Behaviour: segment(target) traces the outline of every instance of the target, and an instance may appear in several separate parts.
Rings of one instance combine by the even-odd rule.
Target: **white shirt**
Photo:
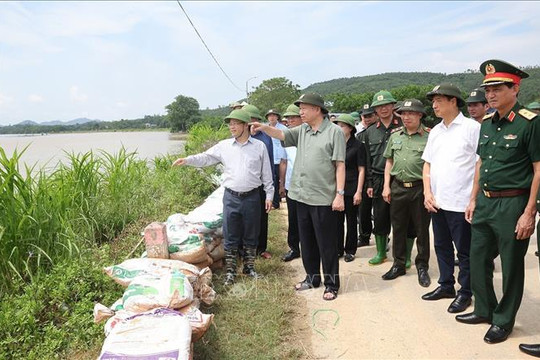
[[[358,133],[362,132],[366,127],[364,125],[362,121],[361,121],[356,125],[355,125],[357,132]]]
[[[264,184],[264,188],[267,200],[272,200],[274,191],[271,167],[267,150],[265,145],[262,141],[255,139],[250,136],[245,144],[241,144],[234,139],[227,139],[221,141],[203,153],[186,157],[186,164],[191,166],[202,167],[213,165],[219,163],[224,165],[223,181],[222,185],[226,188],[239,192],[247,192]]]
[[[295,146],[293,146],[284,148],[287,162],[286,174],[285,177],[285,182],[284,186],[286,190],[289,190],[290,182],[291,180],[294,163],[297,151],[297,149]]]
[[[273,153],[274,165],[279,165],[280,163],[282,158],[285,158],[285,152],[280,140],[275,138],[272,138],[273,146]],[[276,126],[269,125],[271,126],[281,130],[287,129],[287,127],[278,122],[277,121]]]
[[[464,212],[469,202],[472,189],[476,162],[477,158],[476,152],[480,133],[480,124],[474,120],[466,117],[460,112],[447,128],[443,122],[438,124],[431,130],[422,158],[430,164],[430,176],[431,190],[439,207],[444,210],[458,212]]]

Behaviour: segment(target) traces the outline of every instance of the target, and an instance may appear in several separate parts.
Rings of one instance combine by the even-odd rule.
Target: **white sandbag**
[[[178,312],[167,309],[155,309],[155,310],[129,317],[120,321],[114,326],[104,342],[99,360],[130,360],[134,359],[147,360],[165,359],[170,360],[186,360],[190,359],[191,339],[191,326],[187,317]]]
[[[207,253],[204,237],[203,235],[190,235],[181,242],[175,243],[170,243],[168,250],[170,254],[169,255],[171,259],[180,260],[192,264],[199,263],[205,261]]]
[[[220,244],[214,248],[209,254],[213,261],[217,261],[223,259],[225,256],[224,244]]]
[[[169,273],[158,277],[146,274],[140,275],[133,279],[124,293],[123,298],[123,308],[127,311],[138,313],[161,307],[165,307],[175,309],[180,308],[190,303],[193,299],[193,289],[187,277],[178,270],[173,270]]]
[[[145,274],[153,275],[158,277],[171,272],[171,270],[178,270],[187,276],[190,282],[195,282],[199,276],[200,270],[195,266],[185,262],[177,260],[143,258],[142,258],[128,259],[120,264],[104,268],[105,273],[111,277],[117,283],[124,286],[128,286],[134,278],[140,275]]]
[[[191,341],[194,342],[198,341],[208,330],[212,323],[214,315],[212,314],[205,314],[201,312],[197,306],[191,304],[178,310],[181,313],[186,316],[189,321],[191,328],[192,332],[192,336]]]

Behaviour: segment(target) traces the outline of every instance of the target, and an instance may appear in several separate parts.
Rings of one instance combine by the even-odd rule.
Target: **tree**
[[[285,77],[278,77],[265,80],[250,94],[248,102],[256,106],[264,113],[270,109],[285,110],[288,106],[299,98],[300,94],[299,85],[293,83]]]
[[[171,132],[183,131],[184,132],[188,130],[190,126],[200,121],[201,116],[199,110],[199,104],[197,100],[191,97],[180,95],[178,95],[173,102],[165,107],[167,114],[166,116],[171,128]]]

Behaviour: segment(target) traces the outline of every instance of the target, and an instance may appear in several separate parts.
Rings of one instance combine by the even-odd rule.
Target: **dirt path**
[[[533,253],[537,250],[536,237],[532,237],[526,260],[526,286],[523,300],[514,330],[509,339],[501,344],[491,345],[484,343],[483,337],[489,325],[466,325],[456,322],[453,315],[446,311],[451,299],[430,302],[422,300],[421,295],[437,287],[438,271],[435,254],[432,249],[429,271],[433,284],[427,289],[418,285],[416,269],[413,265],[406,275],[392,281],[383,281],[381,277],[391,266],[391,250],[387,262],[378,266],[368,266],[368,259],[376,253],[374,245],[358,249],[357,256],[353,262],[347,263],[340,259],[341,288],[337,300],[329,302],[322,299],[323,287],[298,293],[306,301],[307,317],[299,320],[298,329],[311,338],[304,342],[312,345],[306,358],[319,359],[533,359],[518,350],[519,343],[540,343],[540,285],[538,259]],[[300,258],[290,263],[297,272],[297,277],[291,280],[291,286],[305,275]],[[496,292],[500,295],[501,283],[500,263],[496,262],[495,281]],[[414,247],[412,259],[417,251]]]

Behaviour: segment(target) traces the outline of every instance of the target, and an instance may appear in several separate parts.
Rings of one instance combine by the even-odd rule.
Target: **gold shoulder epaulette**
[[[530,121],[539,115],[527,109],[523,108],[518,111],[518,112],[521,116]]]
[[[486,114],[483,118],[483,120],[485,120],[489,119],[494,116],[495,112],[491,112],[493,113]]]
[[[399,126],[401,127],[398,127],[392,130],[391,133],[393,133],[403,130],[403,126]]]

